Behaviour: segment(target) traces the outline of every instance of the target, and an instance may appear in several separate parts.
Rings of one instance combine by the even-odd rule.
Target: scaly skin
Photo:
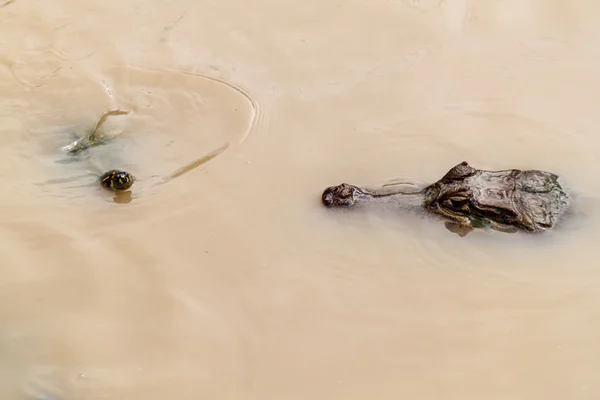
[[[384,193],[380,190],[370,191],[353,185],[345,184],[329,187],[323,192],[322,199],[323,204],[328,207],[351,207],[359,203],[368,203],[383,199],[395,202],[400,206],[419,202],[425,210],[451,221],[451,226],[467,232],[475,228],[486,227],[505,232],[513,232],[520,230],[531,232],[542,232],[555,226],[569,206],[569,197],[558,181],[558,176],[549,172],[537,170],[519,170],[515,169],[498,171],[479,170],[471,167],[467,162],[462,162],[454,167],[440,180],[418,192],[409,193],[405,192]]]

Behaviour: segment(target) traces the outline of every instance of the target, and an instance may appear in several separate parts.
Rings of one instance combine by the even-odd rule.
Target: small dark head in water
[[[129,173],[124,171],[116,170],[111,170],[101,175],[100,182],[103,187],[110,190],[119,191],[124,191],[130,189],[135,181],[135,177]]]

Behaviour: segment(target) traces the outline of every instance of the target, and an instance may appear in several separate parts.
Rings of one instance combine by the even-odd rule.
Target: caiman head
[[[554,226],[557,220],[568,206],[568,198],[558,182],[558,176],[548,172],[536,170],[528,170],[524,171],[515,169],[496,171],[479,170],[471,167],[467,162],[462,162],[451,169],[442,179],[426,188],[424,206],[427,210],[463,224],[475,227],[488,226],[504,228],[512,227],[534,232],[543,231]]]
[[[401,206],[419,204],[428,211],[467,227],[480,227],[489,226],[493,228],[503,230],[515,228],[536,232],[552,228],[568,206],[568,197],[557,181],[558,176],[549,172],[534,170],[515,170],[489,171],[472,168],[467,162],[462,162],[454,167],[438,181],[417,192],[406,192],[384,193],[381,189],[368,190],[347,184],[329,187],[322,193],[322,203],[328,207],[350,207],[379,200]]]

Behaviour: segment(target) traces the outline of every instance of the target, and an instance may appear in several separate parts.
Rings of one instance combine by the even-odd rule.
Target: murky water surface
[[[600,5],[596,0],[567,1],[379,0],[364,2],[208,1],[17,0],[0,3],[0,145],[1,221],[0,392],[1,399],[457,399],[599,399],[600,335],[599,199]],[[381,210],[333,212],[320,206],[322,189],[343,182],[374,186],[398,178],[432,183],[462,160],[485,169],[536,168],[557,172],[575,196],[573,213],[556,231],[537,236],[479,231],[462,238],[446,230],[440,221],[414,212]],[[117,139],[72,159],[59,149],[92,128],[97,118],[110,108],[129,111],[111,122]],[[140,178],[128,198],[119,199],[97,187],[97,175],[110,168],[125,168]],[[182,170],[186,172],[167,182],[160,179]]]

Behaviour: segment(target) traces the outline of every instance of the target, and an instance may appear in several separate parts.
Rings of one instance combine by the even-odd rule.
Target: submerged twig
[[[99,140],[94,139],[94,136],[97,132],[102,124],[104,124],[108,117],[118,115],[124,115],[129,114],[129,111],[115,110],[109,110],[111,111],[104,112],[97,120],[93,129],[89,134],[62,148],[62,150],[66,152],[73,153],[86,149],[91,146],[99,144]]]
[[[95,133],[99,128],[106,120],[109,116],[118,115],[125,115],[130,113],[128,111],[116,110],[112,110],[104,113],[99,117],[90,136],[90,137],[94,135]]]
[[[177,170],[168,176],[168,180],[172,179],[182,175],[192,170],[209,161],[220,154],[228,148],[230,144],[225,144],[219,148],[182,167]]]
[[[8,0],[2,3],[0,3],[0,8],[6,7],[8,5],[14,2],[16,0]]]

